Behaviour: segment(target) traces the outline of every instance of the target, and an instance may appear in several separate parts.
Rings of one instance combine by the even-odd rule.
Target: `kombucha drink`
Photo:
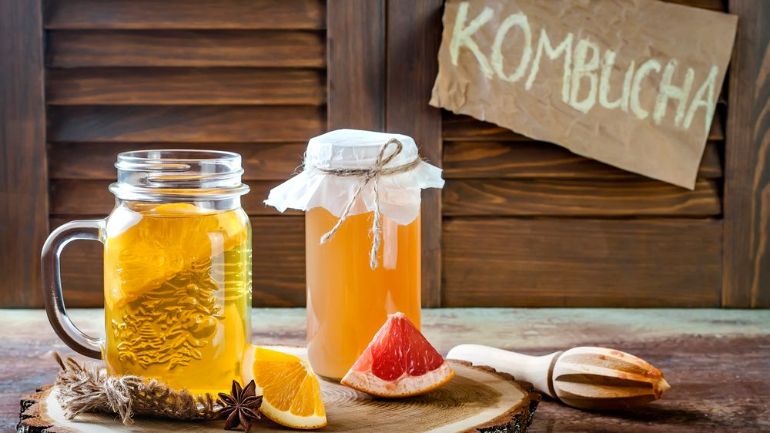
[[[195,394],[214,393],[228,390],[233,379],[240,379],[240,362],[250,332],[251,284],[251,231],[247,216],[240,208],[222,211],[202,209],[190,203],[151,204],[147,203],[123,203],[110,214],[104,234],[104,269],[106,340],[103,355],[111,375],[134,374],[158,379],[175,389],[185,388]]]
[[[319,239],[335,225],[337,218],[325,209],[318,206],[306,212],[307,312],[308,357],[315,372],[328,379],[340,380],[366,347],[377,331],[385,322],[388,314],[401,310],[419,329],[420,323],[421,282],[420,271],[420,217],[407,225],[399,225],[383,215],[382,240],[378,255],[379,265],[374,271],[370,267],[370,260],[372,212],[350,216],[328,242],[322,245]]]

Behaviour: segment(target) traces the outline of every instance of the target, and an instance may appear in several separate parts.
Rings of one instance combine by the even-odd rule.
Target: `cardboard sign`
[[[640,174],[692,189],[714,115],[715,108],[731,53],[737,24],[736,16],[651,0],[544,0],[449,0],[445,6],[443,38],[439,53],[439,68],[430,104],[497,124],[536,139],[556,143],[582,155]]]

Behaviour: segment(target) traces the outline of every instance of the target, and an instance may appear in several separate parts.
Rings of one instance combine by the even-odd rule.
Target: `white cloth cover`
[[[411,137],[403,135],[360,130],[343,129],[332,131],[313,138],[309,141],[305,155],[304,171],[271,190],[265,203],[283,212],[288,208],[306,211],[316,207],[323,207],[336,216],[340,216],[362,179],[354,176],[343,177],[327,174],[317,169],[368,169],[374,165],[382,146],[395,137],[404,146],[401,152],[384,167],[397,167],[408,163],[419,157],[417,146]],[[409,224],[418,216],[420,208],[420,194],[422,188],[442,188],[444,184],[440,169],[423,161],[410,171],[378,177],[378,187],[381,213],[401,225]],[[352,207],[350,215],[374,211],[374,201],[373,180],[362,190],[360,198]],[[386,152],[386,156],[396,147],[392,144]]]

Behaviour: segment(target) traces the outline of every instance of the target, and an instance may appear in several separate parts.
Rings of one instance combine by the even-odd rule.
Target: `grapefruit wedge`
[[[396,398],[414,396],[431,391],[447,383],[455,374],[443,358],[403,313],[399,312],[388,316],[387,320],[362,354],[341,381],[342,384],[363,392],[379,397]]]

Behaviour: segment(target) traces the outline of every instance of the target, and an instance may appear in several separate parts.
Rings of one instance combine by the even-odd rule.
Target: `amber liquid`
[[[416,326],[420,327],[420,218],[405,226],[384,218],[382,246],[379,253],[379,268],[372,270],[369,263],[370,235],[372,213],[360,214],[347,219],[332,239],[322,246],[319,242],[320,237],[334,226],[338,219],[323,208],[314,208],[306,213],[307,304],[307,338],[309,359],[315,372],[323,377],[335,380],[340,380],[363,351],[389,314],[398,311],[405,313]]]
[[[104,258],[106,341],[103,353],[109,372],[116,375],[130,374],[159,379],[175,389],[184,388],[196,394],[229,390],[232,379],[240,379],[240,361],[250,336],[251,278],[251,233],[248,218],[242,210],[214,211],[202,209],[186,202],[156,205],[142,204],[118,206],[109,217],[104,235]]]

